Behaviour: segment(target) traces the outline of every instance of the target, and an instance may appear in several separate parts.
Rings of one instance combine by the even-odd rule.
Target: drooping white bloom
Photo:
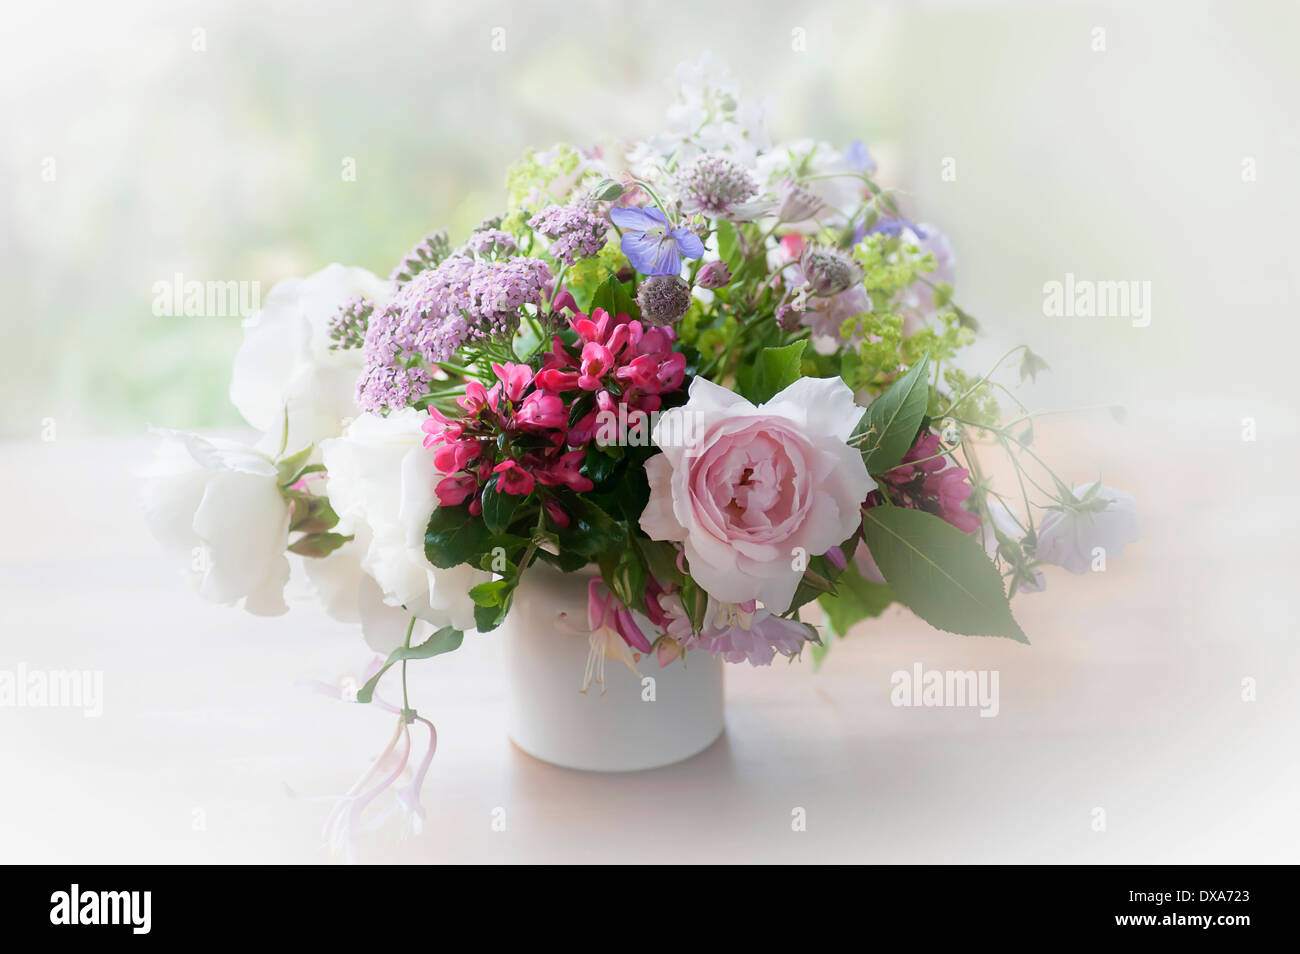
[[[378,584],[387,605],[404,608],[411,615],[438,626],[451,625],[461,630],[474,628],[473,605],[467,590],[490,579],[490,574],[468,565],[447,569],[435,568],[425,557],[424,541],[427,524],[438,503],[433,489],[443,475],[434,466],[433,453],[423,446],[425,415],[412,408],[403,408],[383,417],[368,412],[357,417],[340,437],[323,441],[320,447],[327,472],[326,493],[340,520],[337,532],[358,534],[357,543],[370,536],[360,559],[360,568]]]
[[[239,443],[172,431],[156,431],[163,439],[154,462],[146,471],[140,500],[149,527],[170,555],[186,561],[199,576],[199,591],[204,598],[231,605],[244,598],[247,611],[259,615],[280,615],[288,610],[282,594],[289,577],[289,564],[285,555],[291,507],[279,488],[276,466],[262,453]]]
[[[1119,555],[1126,544],[1136,541],[1139,536],[1139,524],[1135,500],[1130,494],[1093,482],[1073,488],[1076,503],[1061,510],[1050,510],[1039,523],[1035,554],[1043,562],[1061,566],[1074,574],[1088,573],[1098,557],[1108,559]]]
[[[328,326],[343,305],[359,294],[380,305],[391,295],[391,284],[364,269],[333,264],[308,277],[282,280],[271,289],[256,321],[246,329],[244,341],[234,359],[229,397],[249,424],[266,434],[262,446],[274,453],[283,442],[287,454],[342,432],[346,422],[360,413],[355,402],[356,385],[364,364],[361,349],[331,350]]]

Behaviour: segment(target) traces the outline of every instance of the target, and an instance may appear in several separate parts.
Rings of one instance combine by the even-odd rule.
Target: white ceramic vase
[[[682,761],[710,746],[723,732],[723,662],[697,650],[661,670],[653,657],[643,657],[638,666],[642,679],[621,662],[607,659],[604,694],[594,684],[585,695],[580,691],[589,649],[588,639],[569,630],[587,627],[587,584],[596,574],[595,567],[565,575],[547,564],[536,564],[524,574],[501,632],[507,672],[509,697],[508,732],[517,746],[532,756],[566,768],[610,772],[649,769]],[[566,614],[568,627],[559,622],[560,613]]]

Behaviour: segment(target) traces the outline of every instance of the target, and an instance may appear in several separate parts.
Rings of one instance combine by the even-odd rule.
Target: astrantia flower
[[[645,208],[615,207],[609,210],[611,220],[623,231],[620,247],[636,271],[649,275],[679,275],[683,258],[696,259],[704,255],[704,246],[699,236],[686,227],[672,227],[663,211],[654,207]]]
[[[863,281],[863,268],[851,257],[831,247],[809,243],[800,257],[800,265],[809,294],[816,297],[830,297],[840,294]]]
[[[1062,507],[1050,510],[1039,523],[1034,556],[1044,562],[1061,566],[1075,574],[1088,573],[1098,556],[1109,558],[1118,556],[1126,545],[1138,539],[1140,530],[1134,498],[1129,494],[1095,482],[1073,488],[1073,500]]]
[[[594,256],[603,248],[608,227],[605,221],[580,206],[572,205],[563,206],[552,205],[533,216],[528,223],[530,227],[551,239],[550,254],[567,265],[573,265],[578,259]]]
[[[730,283],[732,276],[726,263],[720,260],[715,260],[704,265],[697,274],[696,283],[699,287],[712,290],[723,287]]]
[[[690,286],[677,275],[660,275],[647,277],[639,286],[636,299],[644,322],[653,325],[667,325],[672,324],[682,317],[690,307],[691,299]]]
[[[759,188],[749,170],[731,157],[718,153],[709,153],[700,156],[686,166],[677,176],[677,184],[684,210],[690,213],[700,212],[711,216],[728,218],[738,211],[744,219],[752,216],[744,204],[758,194]]]

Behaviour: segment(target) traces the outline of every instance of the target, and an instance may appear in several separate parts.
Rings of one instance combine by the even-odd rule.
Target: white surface
[[[412,668],[412,703],[437,724],[441,744],[425,787],[426,829],[405,841],[389,828],[362,844],[359,857],[371,861],[1074,861],[1127,862],[1297,861],[1297,652],[1293,610],[1297,521],[1293,495],[1274,488],[1275,475],[1295,472],[1294,440],[1279,436],[1281,418],[1260,413],[1262,441],[1239,442],[1236,409],[1196,411],[1185,405],[1165,419],[1073,427],[1078,457],[1138,497],[1145,535],[1104,573],[1080,579],[1049,571],[1049,593],[1014,604],[1033,646],[937,634],[897,608],[836,644],[825,666],[728,667],[726,735],[699,756],[668,768],[620,776],[567,771],[533,760],[507,741],[505,680],[489,637]],[[161,559],[135,511],[128,470],[148,446],[142,440],[0,444],[0,487],[10,508],[0,545],[0,666],[103,670],[106,699],[101,719],[59,709],[0,709],[0,861],[328,861],[320,835],[328,804],[297,797],[344,791],[388,740],[390,715],[336,702],[294,686],[303,676],[334,682],[359,671],[369,657],[358,635],[301,599],[289,616],[262,620],[197,599],[177,569]],[[999,669],[1001,714],[984,720],[972,709],[909,709],[890,706],[890,674],[919,662],[930,668]],[[1044,427],[1038,440],[1053,461],[1070,454]],[[1241,702],[1241,678],[1258,679],[1258,702]],[[807,831],[791,831],[794,809],[806,810]],[[1091,828],[1096,807],[1106,810],[1106,832]],[[504,808],[505,831],[493,830],[494,810]]]
[[[585,630],[589,580],[597,574],[595,568],[566,575],[543,563],[526,573],[516,593],[510,613],[496,638],[502,643],[506,663],[509,736],[524,752],[559,766],[597,771],[626,771],[665,767],[697,754],[714,742],[723,730],[723,662],[699,651],[661,670],[651,658],[643,658],[634,674],[621,660],[605,659],[603,688],[594,682],[585,694],[579,691],[589,652],[589,641],[556,625],[558,614],[565,613],[571,626]],[[646,700],[643,678],[653,678],[653,699]]]

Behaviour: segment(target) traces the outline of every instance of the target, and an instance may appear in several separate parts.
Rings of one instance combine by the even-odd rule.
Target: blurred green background
[[[505,169],[528,147],[642,137],[661,127],[676,64],[709,49],[727,59],[750,97],[768,100],[773,139],[865,140],[918,219],[943,225],[958,247],[958,297],[990,330],[980,357],[1025,340],[1047,356],[1057,373],[1039,397],[1085,403],[1217,403],[1282,383],[1294,358],[1295,245],[1287,211],[1296,207],[1296,5],[1268,3],[825,3],[757,2],[632,4],[571,0],[561,3],[82,3],[11,6],[0,53],[4,185],[0,186],[0,275],[7,293],[0,372],[0,436],[36,438],[49,417],[63,436],[238,423],[226,394],[230,360],[242,335],[238,318],[155,317],[152,286],[181,272],[187,279],[259,282],[263,298],[278,279],[341,261],[383,274],[429,228],[448,226],[454,239],[500,207]],[[1153,281],[1153,325],[1044,318],[1041,285],[1068,272],[1094,278]],[[1259,180],[1242,182],[1241,162],[1256,159]],[[957,180],[940,177],[943,159],[956,158]],[[355,160],[355,182],[341,175],[346,158]]]

